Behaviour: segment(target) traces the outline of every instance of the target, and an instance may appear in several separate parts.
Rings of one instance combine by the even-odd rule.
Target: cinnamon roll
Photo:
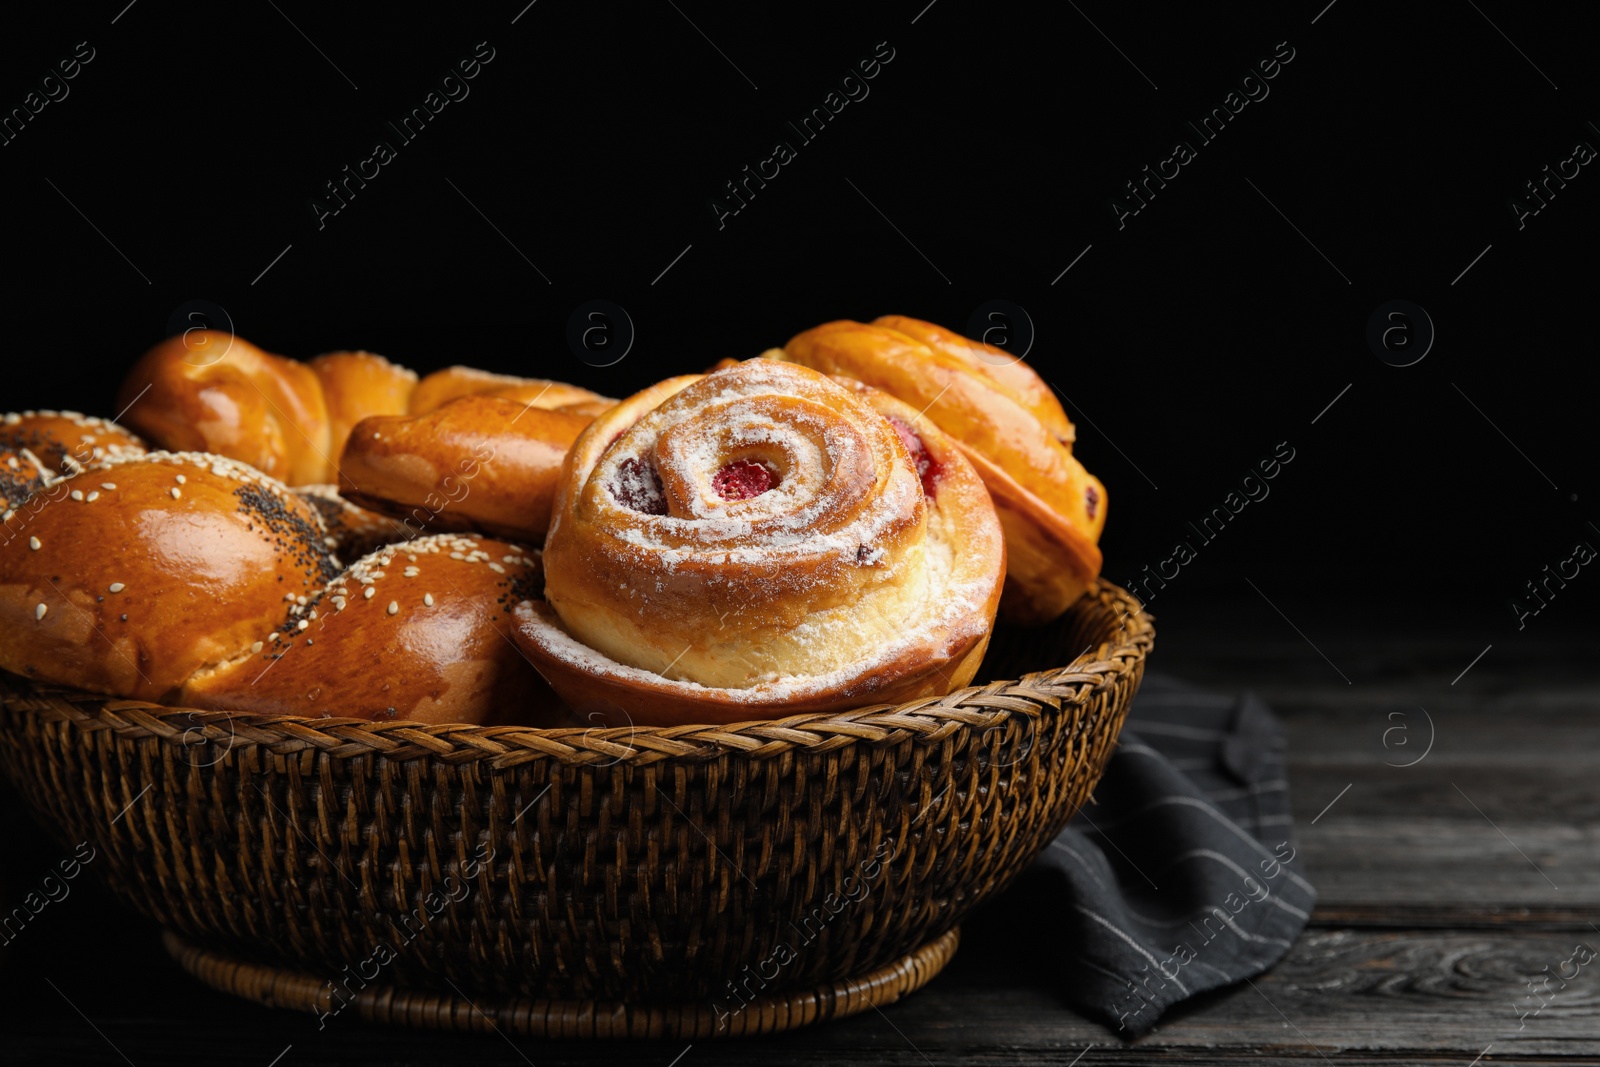
[[[955,444],[917,410],[883,393],[791,364],[755,359],[712,374],[671,379],[629,398],[595,420],[577,439],[565,463],[545,551],[546,599],[518,607],[517,640],[558,694],[578,711],[642,723],[728,722],[942,695],[971,681],[988,643],[1005,567],[1005,539],[984,485]]]

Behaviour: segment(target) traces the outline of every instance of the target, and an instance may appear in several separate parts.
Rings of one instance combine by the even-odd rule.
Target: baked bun
[[[44,410],[5,414],[0,420],[0,513],[16,507],[40,488],[57,479],[83,471],[88,465],[104,459],[143,454],[147,449],[141,438],[113,422],[73,412]]]
[[[125,377],[118,401],[128,425],[166,449],[215,453],[236,459],[290,485],[332,482],[327,411],[318,377],[307,365],[266,352],[242,339],[221,331],[197,330],[173,336],[145,353]]]
[[[52,487],[6,518],[0,552],[0,667],[29,678],[120,696],[156,701],[168,699],[195,671],[232,658],[283,617],[285,596],[315,595],[337,571],[319,514],[278,482],[237,462],[215,455],[156,452],[141,456],[107,460]]]
[[[776,357],[828,373],[851,377],[894,395],[921,410],[957,442],[990,491],[1006,536],[1009,566],[1000,614],[1015,621],[1041,624],[1058,616],[1092,584],[1102,567],[1098,541],[1106,515],[1106,489],[1070,453],[1075,431],[1049,386],[1033,370],[1000,349],[969,340],[929,323],[899,316],[885,316],[868,325],[844,320],[823,325],[795,336]]]
[[[518,607],[518,641],[560,696],[581,713],[655,724],[728,722],[942,695],[970,681],[987,645],[1005,568],[1002,532],[982,483],[952,442],[914,409],[883,394],[847,387],[805,367],[753,359],[714,374],[671,379],[622,402],[583,431],[568,456],[546,545],[546,601]]]
[[[504,397],[483,394],[460,397],[418,416],[373,416],[358,423],[341,457],[340,492],[363,506],[395,516],[413,536],[423,530],[479,530],[495,535],[540,541],[548,528],[557,481],[568,449],[591,420],[589,416],[538,408]]]
[[[423,537],[373,553],[347,568],[314,597],[278,604],[278,619],[256,633],[252,650],[230,662],[195,674],[183,688],[178,701],[186,706],[314,717],[325,716],[489,725],[538,722],[557,707],[545,684],[511,641],[511,609],[539,597],[542,582],[537,552],[486,538],[447,534]]]
[[[387,516],[364,508],[343,497],[335,485],[307,485],[293,488],[293,492],[317,510],[327,531],[326,543],[341,561],[358,559],[386,545],[409,540],[417,534]]]
[[[143,454],[148,450],[143,440],[129,430],[111,421],[71,411],[41,410],[7,414],[0,418],[0,452],[16,453],[31,452],[45,469],[55,475],[66,476],[80,472],[91,464],[102,460]]]
[[[518,401],[524,405],[549,410],[560,410],[593,417],[614,405],[617,401],[570,384],[542,379],[531,379],[493,373],[462,366],[453,366],[427,376],[421,381],[411,399],[410,410],[414,415],[430,412],[453,400],[470,395],[490,395]]]
[[[591,391],[563,383],[501,375],[454,366],[419,380],[414,372],[369,352],[335,352],[303,363],[264,351],[224,331],[192,330],[159,343],[137,362],[124,381],[119,397],[130,425],[167,449],[213,452],[237,459],[293,486],[339,482],[338,459],[354,426],[366,417],[429,413],[452,399],[475,394],[502,396],[530,407],[592,417],[616,403]]]
[[[0,513],[6,517],[43,487],[49,476],[48,472],[31,452],[24,450],[0,450]]]
[[[368,416],[402,414],[408,411],[411,397],[418,384],[417,373],[375,354],[363,351],[329,353],[314,358],[307,363],[320,385],[327,417],[328,449],[320,482],[330,483],[336,480],[339,455],[354,425]]]

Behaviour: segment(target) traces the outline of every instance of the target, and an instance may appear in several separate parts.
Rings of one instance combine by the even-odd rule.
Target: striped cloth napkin
[[[1112,758],[1089,803],[1038,859],[1028,878],[1062,879],[1068,884],[1051,895],[1071,902],[1060,910],[1067,925],[1060,942],[1074,959],[1066,969],[1066,995],[1083,1013],[1100,1018],[1126,1038],[1146,1033],[1168,1007],[1192,996],[1256,976],[1282,958],[1307,922],[1317,897],[1294,846],[1285,768],[1285,738],[1282,724],[1257,697],[1215,694],[1158,674],[1145,678]]]

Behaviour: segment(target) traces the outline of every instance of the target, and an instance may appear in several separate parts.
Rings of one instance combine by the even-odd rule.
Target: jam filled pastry
[[[932,324],[901,316],[884,316],[869,324],[840,320],[808,330],[768,356],[859,380],[912,404],[954,439],[990,491],[1007,539],[1008,569],[1000,615],[1016,622],[1043,623],[1056,618],[1094,582],[1102,566],[1098,542],[1106,517],[1106,490],[1071,453],[1075,430],[1051,389],[1031,368],[1002,350],[970,340]]]
[[[1005,570],[1005,539],[984,484],[952,441],[916,409],[880,392],[791,364],[755,359],[712,374],[669,379],[630,398],[598,417],[574,443],[558,489],[545,554],[545,599],[517,607],[517,641],[560,696],[577,711],[620,725],[735,722],[943,695],[970,682],[987,647]]]

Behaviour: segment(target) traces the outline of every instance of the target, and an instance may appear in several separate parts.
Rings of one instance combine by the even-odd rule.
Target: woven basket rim
[[[1135,596],[1101,577],[1083,596],[1120,610],[1120,624],[1113,633],[1065,665],[896,705],[875,704],[840,712],[815,712],[726,724],[550,728],[514,725],[426,724],[412,721],[300,716],[246,711],[196,709],[118,698],[30,680],[0,670],[0,701],[16,710],[16,693],[39,714],[60,716],[122,735],[159,736],[190,746],[214,742],[261,744],[280,756],[311,748],[352,756],[363,750],[391,759],[428,758],[485,759],[508,765],[543,758],[578,764],[646,763],[669,758],[713,758],[727,752],[765,758],[801,748],[814,751],[854,743],[888,743],[903,739],[909,731],[935,740],[962,726],[987,729],[1014,715],[1036,716],[1043,706],[1059,708],[1061,699],[1080,700],[1140,667],[1154,640],[1153,620]]]

